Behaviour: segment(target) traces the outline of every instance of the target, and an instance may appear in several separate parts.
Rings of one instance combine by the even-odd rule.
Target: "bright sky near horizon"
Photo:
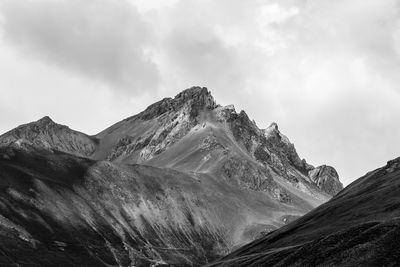
[[[161,98],[174,95],[186,88],[196,85],[208,87],[217,102],[223,105],[234,104],[238,110],[243,109],[264,129],[273,121],[277,122],[281,131],[294,143],[300,156],[313,165],[327,164],[335,167],[345,185],[399,155],[400,139],[400,74],[400,2],[396,0],[281,0],[87,0],[0,0],[0,133],[47,115],[57,122],[89,134],[94,134],[122,119],[137,113]]]

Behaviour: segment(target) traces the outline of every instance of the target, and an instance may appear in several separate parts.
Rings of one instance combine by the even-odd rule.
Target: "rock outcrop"
[[[146,110],[131,118],[139,118],[143,120],[148,120],[152,119],[169,112],[175,112],[185,107],[189,114],[192,119],[196,118],[203,109],[212,109],[216,107],[215,101],[208,89],[204,87],[193,87],[183,91],[177,95],[173,98],[166,98],[149,106]]]
[[[316,167],[316,168],[309,171],[309,176],[314,183],[321,189],[329,194],[333,196],[335,195],[343,189],[343,184],[339,181],[339,177],[336,171],[333,167],[325,165],[321,165],[323,166]]]

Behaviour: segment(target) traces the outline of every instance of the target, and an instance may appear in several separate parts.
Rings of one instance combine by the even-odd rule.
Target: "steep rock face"
[[[324,191],[333,196],[335,195],[343,189],[343,186],[339,179],[338,175],[336,171],[333,167],[325,165],[321,165],[323,166],[316,167],[316,168],[309,171],[309,175],[313,182],[316,183],[318,187],[322,189]]]
[[[386,166],[370,172],[358,179],[341,191],[329,201],[315,209],[299,219],[235,251],[229,255],[209,266],[344,266],[397,266],[400,261],[399,251],[400,225],[400,157],[388,162]]]
[[[96,139],[79,132],[72,130],[66,126],[60,125],[55,123],[47,116],[46,116],[39,120],[28,124],[22,125],[0,136],[0,146],[5,146],[15,142],[28,142],[40,147],[48,149],[52,149],[74,154],[81,156],[90,156],[94,151],[96,144]]]
[[[183,91],[177,95],[173,98],[166,98],[149,106],[146,110],[131,118],[139,118],[143,120],[149,120],[157,117],[165,113],[177,111],[185,106],[189,106],[188,107],[189,114],[192,119],[197,117],[201,111],[205,108],[209,109],[213,109],[216,105],[215,101],[212,96],[210,92],[204,87],[193,87]]]
[[[304,159],[301,160],[296,151],[294,144],[290,142],[288,138],[280,132],[276,123],[272,123],[268,128],[264,130],[264,135],[269,144],[267,148],[276,154],[279,159],[281,159],[281,162],[277,164],[280,169],[282,165],[287,164],[291,164],[298,170],[303,173],[305,173],[309,170],[313,168],[313,166],[308,164]]]
[[[275,198],[280,202],[287,203],[292,201],[288,193],[274,181],[271,171],[265,167],[259,166],[255,164],[248,161],[244,161],[238,158],[232,157],[227,160],[223,166],[221,170],[221,176],[226,178],[231,183],[239,185],[242,187],[257,191],[261,191],[268,192]]]
[[[309,194],[313,194],[316,184],[315,180],[310,179],[309,172],[315,168],[299,157],[294,146],[285,135],[281,134],[276,123],[272,123],[266,130],[260,130],[253,121],[252,122],[244,111],[237,114],[235,111],[229,110],[229,114],[227,120],[230,124],[233,135],[238,142],[242,144],[252,157],[261,163],[272,168],[275,173],[289,181],[294,186]],[[330,195],[334,195],[329,187],[320,187],[322,191]]]
[[[106,158],[113,161],[136,162],[138,163],[147,161],[166,150],[187,134],[192,128],[198,124],[198,118],[204,111],[212,109],[216,106],[215,102],[213,98],[206,88],[198,87],[193,87],[183,91],[173,98],[166,98],[150,106],[144,111],[138,114],[112,126],[96,136],[101,140],[99,150],[99,159]]]

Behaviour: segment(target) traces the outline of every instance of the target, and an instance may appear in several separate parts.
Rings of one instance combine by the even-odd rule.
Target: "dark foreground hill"
[[[369,173],[354,182],[329,201],[297,220],[233,252],[210,266],[400,266],[400,157],[389,162],[383,167]]]
[[[115,124],[95,136],[90,136],[54,122],[48,117],[18,127],[0,136],[0,265],[55,266],[139,266],[161,265],[188,266],[209,263],[236,248],[284,225],[324,202],[343,188],[333,167],[325,166],[315,167],[300,159],[293,144],[279,130],[275,123],[262,130],[242,111],[237,113],[233,106],[222,107],[217,104],[206,88],[194,87],[181,92],[174,98],[166,98],[148,107],[145,111]]]

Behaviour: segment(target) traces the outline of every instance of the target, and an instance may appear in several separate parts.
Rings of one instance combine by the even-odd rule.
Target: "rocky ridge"
[[[113,134],[118,133],[117,141],[107,153],[107,160],[124,162],[141,163],[148,162],[196,131],[209,130],[214,137],[213,143],[218,147],[226,147],[223,158],[235,157],[237,153],[232,152],[229,148],[239,146],[251,159],[260,163],[267,169],[264,173],[273,173],[284,178],[298,188],[311,194],[315,187],[332,196],[339,191],[342,187],[336,176],[332,177],[327,173],[317,181],[312,179],[308,174],[315,168],[304,160],[300,159],[293,144],[280,132],[276,123],[271,124],[269,128],[262,130],[258,128],[255,122],[251,121],[244,111],[237,113],[233,105],[222,107],[217,104],[207,88],[201,87],[193,87],[180,93],[174,98],[166,98],[150,106],[144,111],[113,126],[96,136],[101,142],[103,134]],[[216,128],[224,128],[227,135],[232,137],[233,144],[224,144],[215,134]],[[148,127],[139,134],[132,135],[125,128],[131,128],[134,123],[139,124],[147,123]],[[202,156],[210,159],[214,158],[209,155]],[[209,137],[202,137],[205,141]],[[198,170],[193,168],[189,171]]]
[[[128,118],[93,137],[84,134],[55,123],[47,116],[35,122],[20,126],[13,130],[0,136],[0,146],[4,146],[16,141],[21,140],[49,149],[53,149],[77,155],[98,159],[106,159],[111,161],[129,163],[145,163],[167,150],[186,136],[192,131],[209,124],[216,124],[229,129],[227,134],[233,136],[233,141],[246,151],[250,157],[263,165],[267,169],[264,173],[271,173],[281,176],[298,188],[311,194],[313,190],[308,188],[316,186],[324,192],[332,196],[343,188],[338,178],[337,172],[331,167],[323,166],[315,168],[299,157],[294,146],[285,135],[280,132],[276,123],[272,123],[267,129],[259,129],[253,120],[252,122],[244,111],[237,113],[233,105],[222,107],[218,105],[206,87],[193,87],[181,92],[173,98],[166,98],[149,106],[146,110],[132,117]],[[110,138],[112,143],[106,147],[102,146],[103,140]],[[216,136],[213,142],[218,147],[224,147]],[[225,152],[225,157],[235,157],[235,153],[229,154],[228,148]],[[144,124],[149,126],[136,133],[134,128],[141,128]]]
[[[22,125],[0,136],[0,146],[6,146],[12,143],[26,142],[39,147],[57,150],[81,156],[90,156],[95,150],[97,140],[85,134],[72,130],[69,127],[55,123],[50,117],[46,116],[37,121]]]
[[[335,195],[343,189],[343,184],[339,181],[339,177],[336,171],[333,167],[325,165],[321,166],[317,167],[309,171],[309,176],[314,183],[316,183],[319,188],[331,195]]]

